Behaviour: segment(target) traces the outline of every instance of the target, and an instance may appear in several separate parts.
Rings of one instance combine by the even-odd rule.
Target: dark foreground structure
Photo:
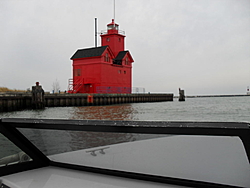
[[[32,86],[32,109],[44,109],[45,106],[44,91],[42,88],[43,87],[39,85],[39,82],[36,82],[36,86]]]
[[[137,103],[152,102],[173,101],[173,94],[44,94],[44,107],[56,107],[79,106],[103,105],[119,104],[128,103]],[[32,94],[17,94],[15,95],[0,95],[0,112],[4,112],[20,110],[25,109],[32,109],[33,105],[32,100]],[[38,108],[33,108],[34,110]]]
[[[9,143],[11,142],[20,149],[10,155],[3,151],[11,149],[3,144],[1,150],[4,156],[0,157],[0,186],[8,187],[14,185],[18,187],[24,187],[24,182],[32,183],[32,187],[51,187],[60,183],[60,188],[72,187],[91,187],[88,185],[95,185],[95,187],[111,186],[117,188],[128,184],[132,187],[144,187],[148,183],[157,188],[172,187],[169,184],[191,187],[250,187],[249,177],[250,173],[250,130],[249,123],[219,122],[181,122],[147,121],[118,121],[84,120],[14,119],[0,119],[0,135]],[[105,180],[106,181],[98,181],[101,173]],[[123,182],[119,177],[126,177]],[[181,176],[175,173],[180,172]]]
[[[184,90],[183,90],[179,88],[179,101],[185,101],[185,97]]]

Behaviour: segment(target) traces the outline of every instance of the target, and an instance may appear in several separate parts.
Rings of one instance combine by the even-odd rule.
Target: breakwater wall
[[[152,102],[173,101],[173,94],[44,94],[45,102],[45,107],[56,107],[79,106],[103,105],[119,104],[126,103],[137,103]],[[0,95],[0,112],[15,111],[25,109],[32,109],[32,94],[18,94],[14,95],[8,94],[10,95]]]
[[[250,96],[250,95],[246,94],[236,94],[234,95],[204,95],[190,96],[185,96],[188,98],[201,98],[216,97],[241,97]]]

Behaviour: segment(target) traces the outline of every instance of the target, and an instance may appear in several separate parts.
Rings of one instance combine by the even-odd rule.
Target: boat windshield
[[[167,177],[181,178],[186,179],[232,185],[250,185],[249,174],[250,176],[250,168],[245,150],[241,141],[238,137],[226,136],[199,136],[177,135],[155,134],[120,133],[100,132],[79,131],[57,130],[51,130],[24,128],[17,128],[23,134],[41,151],[51,160],[56,162],[114,170],[122,171]]]
[[[0,120],[1,167],[0,176],[31,169],[46,167],[60,167],[66,169],[74,169],[118,176],[180,185],[178,182],[188,186],[205,185],[208,187],[211,185],[226,186],[250,187],[250,158],[249,123],[201,122],[181,122],[147,121],[114,121],[92,120],[62,120],[40,119],[6,119]],[[21,162],[33,161],[28,163]]]
[[[6,166],[14,164],[21,163],[31,161],[33,160],[24,152],[18,147],[9,140],[3,135],[0,132],[0,144],[1,148],[0,155],[0,167],[2,166]]]

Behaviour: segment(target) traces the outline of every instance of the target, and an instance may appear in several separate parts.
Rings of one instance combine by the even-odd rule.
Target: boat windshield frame
[[[84,131],[96,132],[119,133],[157,134],[195,135],[210,136],[234,136],[239,137],[243,144],[249,164],[250,162],[250,123],[244,122],[194,122],[172,121],[122,121],[100,120],[74,120],[52,119],[38,119],[16,118],[4,118],[0,120],[0,133],[7,138],[24,152],[32,158],[32,161],[25,163],[21,163],[0,167],[0,176],[3,176],[15,173],[29,170],[49,166],[53,166],[98,173],[122,177],[170,184],[195,187],[220,187],[225,185],[215,183],[169,177],[165,177],[154,175],[141,174],[141,173],[128,172],[85,166],[52,161],[28,140],[18,129],[23,128],[53,130]]]

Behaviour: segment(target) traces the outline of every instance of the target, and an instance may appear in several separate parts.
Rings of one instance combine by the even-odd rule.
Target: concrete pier
[[[156,102],[169,101],[173,101],[173,94],[44,94],[44,107],[56,107],[79,106],[83,106],[104,105],[120,104],[127,103],[135,103]],[[17,111],[17,110],[30,109],[32,108],[32,94],[24,93],[25,94],[7,95],[0,95],[0,112]]]

